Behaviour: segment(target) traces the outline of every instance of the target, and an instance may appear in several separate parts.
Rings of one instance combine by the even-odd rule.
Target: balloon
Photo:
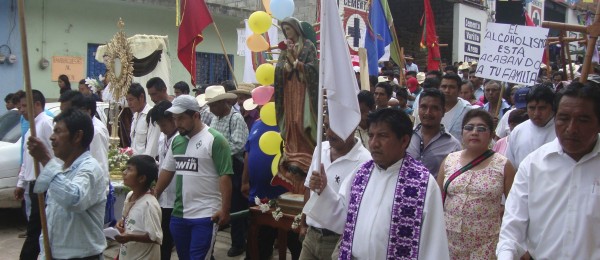
[[[258,34],[253,34],[247,38],[246,42],[249,49],[254,52],[259,52],[266,51],[270,47],[268,42],[266,41],[262,35]]]
[[[271,165],[272,175],[275,176],[277,175],[278,171],[279,161],[280,163],[281,157],[281,153],[277,153],[279,154],[276,154],[273,160]]]
[[[275,18],[279,20],[283,20],[285,18],[292,16],[295,8],[293,0],[272,0],[270,4],[270,9],[272,14]]]
[[[262,0],[262,2],[266,12],[267,13],[270,15],[271,15],[270,4],[270,0]]]
[[[256,34],[261,34],[267,32],[271,26],[272,22],[271,16],[265,12],[263,11],[257,11],[253,13],[249,17],[248,21],[248,25],[251,31],[252,31]]]
[[[270,85],[274,83],[275,69],[275,68],[272,64],[268,63],[265,63],[261,65],[256,69],[256,78],[258,82],[262,85]]]
[[[259,105],[263,105],[269,102],[274,92],[274,88],[271,86],[261,86],[252,90],[252,100],[253,98],[255,104]]]
[[[271,126],[275,126],[277,122],[276,121],[276,117],[275,106],[274,102],[269,102],[262,107],[260,111],[260,118],[264,124]]]
[[[261,135],[261,136],[259,140],[259,147],[265,154],[270,155],[275,155],[280,153],[282,140],[280,133],[273,131],[268,131]]]

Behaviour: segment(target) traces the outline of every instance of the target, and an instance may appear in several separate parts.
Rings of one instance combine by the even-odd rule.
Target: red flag
[[[432,8],[429,0],[424,0],[424,14],[425,26],[422,37],[421,42],[421,46],[428,49],[427,71],[435,70],[439,70],[440,60],[441,59],[440,55],[438,37],[436,33],[435,24],[435,20]]]
[[[524,9],[525,23],[526,26],[531,26],[535,27],[536,26],[532,19],[526,10],[527,9]],[[547,62],[548,56],[547,58],[546,53],[544,50],[543,54],[542,63],[546,64]]]
[[[182,0],[182,20],[179,28],[178,45],[178,58],[189,72],[191,74],[192,82],[195,86],[196,78],[196,57],[195,48],[203,39],[202,32],[213,20],[207,7],[204,0]]]

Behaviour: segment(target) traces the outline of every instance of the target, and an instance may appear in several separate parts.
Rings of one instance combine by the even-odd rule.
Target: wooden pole
[[[400,72],[401,76],[401,85],[406,86],[406,77],[405,66],[404,49],[402,46],[400,49],[400,55],[401,63],[400,68],[401,68]]]
[[[598,1],[595,14],[594,21],[590,26],[591,28],[583,33],[588,33],[589,38],[586,50],[586,54],[584,58],[583,66],[580,78],[580,82],[583,83],[587,82],[587,78],[591,68],[591,63],[593,54],[595,53],[596,45],[597,40],[600,33],[599,29],[600,25],[600,1]]]
[[[551,76],[550,65],[550,60],[549,45],[547,40],[546,45],[544,51],[545,52],[546,60],[546,66],[547,68],[546,73],[548,78],[552,77]]]
[[[213,25],[218,37],[220,41],[221,46],[225,57],[225,59],[232,74],[236,88],[237,90],[238,86],[238,85],[236,77],[234,71],[227,54],[222,37],[221,36],[215,21],[213,21]]]
[[[565,46],[562,46],[561,51],[561,60],[563,72],[564,72],[566,76],[567,73],[566,58],[567,53],[565,52],[566,50],[567,49],[563,47]],[[562,31],[559,37],[559,41],[564,45],[563,41],[562,40],[562,36],[564,35],[564,31]]]
[[[30,136],[36,137],[35,121],[33,97],[31,86],[31,79],[29,65],[25,19],[24,4],[24,0],[18,0],[19,21],[21,38],[21,45],[23,56],[23,68],[26,97],[28,118],[30,127]],[[38,201],[43,238],[43,246],[46,259],[52,259],[51,248],[50,248],[45,207],[45,197],[43,192],[38,194]],[[36,178],[39,176],[40,169],[39,168],[39,162],[34,158],[34,171]]]
[[[500,94],[498,100],[498,102],[496,106],[496,110],[494,116],[495,117],[497,118],[499,115],[502,103],[504,92],[504,86],[501,85],[501,82],[500,85]],[[495,125],[494,128],[496,127]],[[499,117],[498,119],[500,119]]]
[[[570,46],[569,42],[563,42],[564,50],[567,59],[570,75],[572,80],[574,77],[574,73],[572,64],[572,60],[570,54]],[[564,32],[561,33],[564,35]],[[565,73],[566,75],[566,72]]]

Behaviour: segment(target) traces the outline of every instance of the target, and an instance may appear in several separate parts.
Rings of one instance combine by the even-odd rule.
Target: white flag
[[[341,138],[345,139],[352,135],[360,120],[360,113],[357,96],[359,90],[354,70],[353,69],[345,35],[338,11],[337,1],[333,0],[322,0],[321,10],[320,35],[320,81],[319,86],[327,90],[327,104],[329,112],[329,124],[332,131]]]

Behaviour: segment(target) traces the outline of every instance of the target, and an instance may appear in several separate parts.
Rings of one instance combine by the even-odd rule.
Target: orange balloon
[[[258,34],[252,34],[252,35],[248,37],[246,42],[249,49],[254,52],[260,52],[268,50],[269,46],[269,44],[263,36]]]
[[[262,2],[266,12],[267,13],[270,15],[271,15],[270,4],[270,0],[262,0]]]

